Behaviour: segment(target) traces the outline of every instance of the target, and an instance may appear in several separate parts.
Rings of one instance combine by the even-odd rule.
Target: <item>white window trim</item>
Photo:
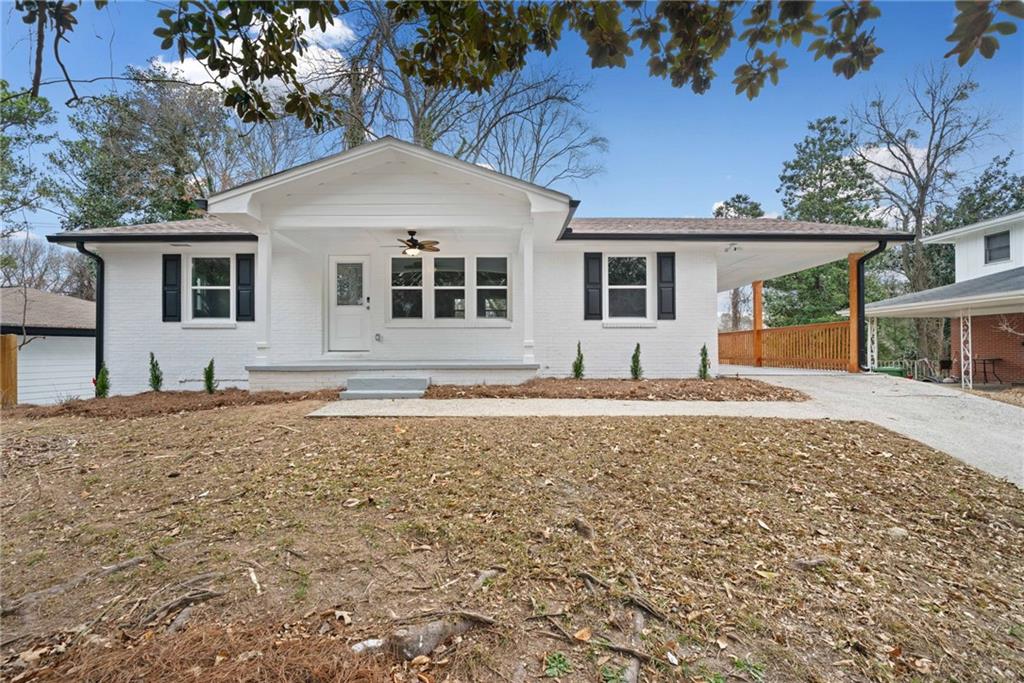
[[[1012,261],[1013,239],[1012,231],[1007,230],[999,230],[985,234],[981,239],[981,247],[983,266],[999,266]],[[987,260],[987,251],[988,253],[987,242],[988,238],[1005,233],[1008,237],[1008,254],[1006,258],[991,261]]]
[[[476,254],[472,259],[473,289],[472,312],[474,320],[483,323],[497,323],[506,322],[511,323],[513,302],[512,287],[512,278],[513,262],[511,256],[503,254]],[[479,289],[490,290],[506,290],[506,318],[490,318],[478,316],[477,309],[477,293]],[[477,278],[477,260],[487,258],[504,259],[506,264],[506,285],[479,285]]]
[[[652,271],[653,258],[652,254],[632,253],[604,253],[602,261],[602,305],[605,312],[604,319],[604,327],[629,327],[636,326],[630,323],[654,323],[653,313],[655,304],[653,294],[655,290],[654,275]],[[641,285],[611,285],[608,276],[608,263],[610,258],[641,258],[645,259],[646,284],[642,286],[645,291],[645,316],[639,317],[628,317],[612,316],[609,304],[609,291],[613,289],[640,289]],[[621,326],[616,323],[623,323]]]
[[[387,311],[388,320],[416,322],[421,322],[428,319],[428,274],[432,274],[432,263],[428,264],[427,259],[422,256],[390,255],[388,262],[388,266],[386,275],[388,288]],[[393,262],[397,259],[417,259],[421,262],[421,286],[397,286],[393,285]],[[393,318],[393,291],[421,291],[421,317],[411,317]]]
[[[234,326],[236,312],[235,308],[236,304],[235,288],[236,284],[236,260],[233,255],[217,254],[197,254],[187,255],[186,280],[186,307],[187,315],[181,326],[187,328],[199,328],[203,327],[220,328],[227,326]],[[220,318],[202,317],[195,317],[193,313],[193,289],[213,289],[220,290],[227,289],[229,293],[229,316]],[[213,259],[211,258],[227,259],[229,263],[229,284],[225,286],[193,286],[192,281],[193,260],[198,259]]]
[[[512,328],[513,294],[513,274],[514,262],[512,256],[506,253],[500,254],[487,253],[475,254],[437,252],[414,257],[392,254],[388,256],[387,271],[387,311],[385,327],[392,328]],[[392,260],[401,258],[420,258],[423,268],[423,283],[421,287],[391,287]],[[465,318],[437,318],[435,314],[435,301],[434,292],[447,289],[465,289],[467,314]],[[395,318],[392,314],[392,290],[407,290],[423,289],[423,318]],[[477,316],[477,289],[505,289],[507,293],[507,318],[485,318]],[[434,283],[435,258],[462,258],[465,265],[465,287],[454,286],[436,287]],[[508,278],[507,286],[476,286],[477,262],[478,258],[500,258],[505,260]]]
[[[470,308],[471,290],[469,283],[470,264],[471,257],[453,254],[431,254],[429,258],[430,264],[430,285],[431,311],[430,320],[463,322],[472,319]],[[435,292],[440,291],[450,291],[453,290],[463,290],[464,314],[462,318],[454,317],[437,317],[436,310],[436,299]],[[437,258],[448,259],[461,259],[463,263],[463,285],[440,286],[435,283],[436,270],[436,262]]]

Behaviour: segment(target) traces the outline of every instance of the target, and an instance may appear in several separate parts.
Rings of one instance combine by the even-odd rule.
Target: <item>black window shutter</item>
[[[255,315],[255,255],[251,254],[236,254],[236,321],[255,321]]]
[[[602,253],[584,253],[584,320],[602,320]]]
[[[675,320],[675,310],[675,252],[658,252],[657,257],[657,316],[659,320]]]
[[[162,318],[164,322],[181,322],[182,279],[181,254],[164,254],[162,269]]]

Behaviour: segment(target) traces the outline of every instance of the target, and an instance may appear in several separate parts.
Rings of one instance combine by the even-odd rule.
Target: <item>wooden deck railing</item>
[[[849,322],[836,322],[801,325],[777,328],[767,328],[760,330],[762,352],[757,352],[755,340],[756,332],[752,330],[719,333],[719,363],[737,365],[758,365],[768,367],[786,367],[816,369],[843,370],[848,368],[850,353]]]

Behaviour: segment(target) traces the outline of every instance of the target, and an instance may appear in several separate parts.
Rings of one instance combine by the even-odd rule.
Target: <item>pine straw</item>
[[[436,399],[475,398],[575,398],[664,401],[673,400],[702,401],[804,401],[809,397],[796,390],[746,378],[720,378],[712,380],[686,379],[647,379],[641,380],[615,379],[573,379],[537,378],[518,385],[431,385],[424,397]]]
[[[140,554],[148,561],[128,571],[89,582],[2,622],[5,637],[54,631],[85,622],[97,633],[159,633],[174,615],[149,628],[138,618],[177,595],[180,582],[214,571],[209,586],[226,595],[198,606],[195,615],[228,622],[258,615],[279,620],[335,608],[351,615],[352,623],[334,627],[345,644],[389,633],[412,614],[460,609],[491,615],[498,625],[469,632],[430,668],[437,680],[510,680],[522,662],[528,679],[540,675],[545,654],[563,651],[575,669],[564,681],[600,681],[603,667],[625,667],[628,658],[597,643],[632,643],[625,612],[639,595],[666,618],[649,617],[639,648],[655,662],[643,667],[646,681],[737,673],[735,660],[764,666],[767,681],[1020,680],[1024,657],[1024,492],[908,439],[864,423],[712,418],[456,418],[309,420],[303,417],[318,404],[305,402],[116,421],[70,419],[6,420],[3,432],[2,595],[14,597]],[[559,629],[571,634],[590,627],[591,641],[566,642]],[[588,589],[583,570],[609,585]],[[492,577],[479,583],[480,572],[497,567]],[[668,649],[682,665],[668,665]],[[263,587],[258,596],[249,569]],[[577,529],[593,528],[592,541]]]
[[[251,392],[240,389],[223,389],[210,394],[198,391],[151,391],[133,395],[66,401],[55,405],[41,406],[20,405],[12,409],[4,410],[2,415],[6,418],[24,417],[37,419],[50,417],[77,416],[94,418],[127,419],[228,407],[249,406],[298,401],[313,399],[330,400],[337,398],[338,390],[323,390],[300,392],[267,391],[261,392]]]
[[[283,681],[300,681],[304,683],[391,683],[393,679],[383,662],[366,656],[358,657],[343,643],[329,637],[288,629],[262,622],[244,622],[227,625],[214,623],[197,624],[181,633],[142,638],[133,643],[109,643],[102,640],[72,646],[66,655],[47,662],[48,670],[33,679],[40,681],[80,681],[92,683],[135,683],[139,681],[225,683],[279,683]]]

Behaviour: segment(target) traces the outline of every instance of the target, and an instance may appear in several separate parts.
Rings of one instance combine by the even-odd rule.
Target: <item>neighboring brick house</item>
[[[867,305],[865,311],[870,327],[879,317],[902,318],[951,318],[951,342],[952,373],[966,385],[976,383],[1024,383],[1024,211],[977,223],[928,237],[922,242],[954,244],[956,283],[906,295]],[[970,363],[961,351],[965,348],[970,349]]]

